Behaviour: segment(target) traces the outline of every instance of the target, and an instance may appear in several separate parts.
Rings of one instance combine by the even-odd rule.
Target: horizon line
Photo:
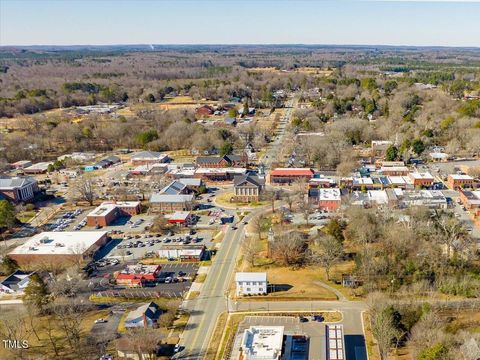
[[[396,44],[372,44],[332,43],[275,43],[270,43],[162,43],[123,43],[101,44],[31,44],[20,44],[0,45],[0,49],[15,47],[21,48],[22,47],[98,47],[133,46],[142,46],[149,47],[152,51],[151,47],[160,46],[160,47],[167,46],[327,46],[350,47],[421,47],[426,48],[430,47],[455,48],[471,48],[480,49],[480,45],[440,45]],[[415,0],[406,0],[409,1],[417,1]],[[391,1],[398,1],[396,0],[388,0]]]

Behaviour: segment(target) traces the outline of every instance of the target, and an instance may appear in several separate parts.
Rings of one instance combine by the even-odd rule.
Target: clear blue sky
[[[48,45],[93,44],[255,44],[261,43],[278,44],[370,44],[417,45],[480,46],[480,1],[420,1],[316,0],[304,1],[253,0],[245,1],[226,0],[208,1],[184,1],[70,0],[44,1],[39,0],[0,0],[0,45]]]

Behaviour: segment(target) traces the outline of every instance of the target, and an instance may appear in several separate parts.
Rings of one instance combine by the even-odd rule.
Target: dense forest
[[[120,146],[135,146],[159,150],[174,150],[182,148],[208,149],[221,147],[225,142],[238,143],[238,131],[212,129],[197,124],[193,109],[172,110],[141,108],[141,104],[160,103],[173,96],[186,95],[197,101],[215,101],[220,105],[235,97],[241,105],[274,108],[274,93],[279,90],[301,93],[300,101],[309,103],[309,107],[297,109],[293,123],[297,131],[324,131],[327,135],[326,142],[305,148],[313,165],[317,159],[327,162],[329,167],[337,167],[342,161],[342,155],[352,147],[367,144],[373,139],[396,139],[399,154],[420,155],[426,147],[434,145],[445,146],[448,152],[470,156],[480,152],[480,50],[452,48],[303,46],[126,46],[120,47],[54,47],[0,48],[0,114],[8,128],[8,119],[27,114],[32,115],[17,121],[20,131],[0,135],[1,146],[5,149],[4,160],[9,161],[25,158],[45,159],[53,149],[74,150],[107,150]],[[44,110],[100,103],[119,103],[136,107],[132,117],[105,118],[98,115],[87,116],[82,122],[74,122],[62,114],[44,116]],[[246,132],[253,135],[261,142],[267,129],[255,129],[253,124]],[[326,151],[329,143],[338,151]]]

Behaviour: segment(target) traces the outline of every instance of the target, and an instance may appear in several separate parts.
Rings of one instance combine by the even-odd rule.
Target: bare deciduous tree
[[[313,255],[315,261],[325,268],[326,275],[328,282],[330,279],[330,271],[333,265],[337,263],[341,258],[343,254],[343,245],[332,236],[321,235],[320,237],[316,239],[316,243],[318,246],[318,250]]]
[[[88,202],[91,207],[97,196],[95,186],[92,177],[83,176],[77,180],[74,186],[75,192],[76,192],[75,196],[79,199]]]
[[[286,266],[292,266],[301,265],[306,259],[307,244],[303,234],[295,232],[284,234],[275,238],[271,245],[271,252],[272,256],[279,265]]]
[[[249,237],[245,237],[242,244],[242,252],[244,256],[245,261],[251,266],[255,266],[255,258],[260,250],[259,242],[254,237],[250,236]]]

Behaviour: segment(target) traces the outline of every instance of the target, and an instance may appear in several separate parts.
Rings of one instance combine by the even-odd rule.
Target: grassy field
[[[34,211],[24,211],[20,212],[16,215],[17,219],[23,223],[26,223],[32,219],[36,214],[36,212]]]
[[[258,207],[263,206],[267,204],[267,202],[263,201],[246,203],[242,202],[233,202],[229,200],[234,196],[234,192],[228,192],[216,197],[215,199],[216,203],[220,206],[233,207],[239,207],[237,208],[246,207]]]

